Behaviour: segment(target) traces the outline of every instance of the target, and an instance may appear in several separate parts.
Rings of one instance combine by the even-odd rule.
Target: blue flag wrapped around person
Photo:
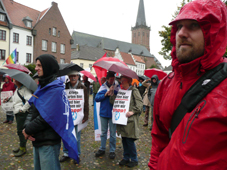
[[[75,132],[71,111],[68,99],[64,89],[65,89],[63,82],[59,80],[55,80],[42,88],[38,87],[38,88],[32,97],[29,101],[30,105],[31,104],[33,103],[38,110],[43,119],[57,132],[62,139],[65,147],[68,149],[69,153],[69,157],[73,158],[79,162],[77,147],[77,144]]]

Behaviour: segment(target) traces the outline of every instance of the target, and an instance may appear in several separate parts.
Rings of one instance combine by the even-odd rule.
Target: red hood
[[[223,56],[226,50],[227,40],[227,26],[226,22],[227,18],[227,12],[225,4],[219,0],[199,0],[188,3],[181,10],[179,14],[175,19],[169,24],[172,25],[171,36],[170,40],[173,45],[172,52],[171,51],[173,69],[177,69],[179,65],[185,71],[197,68],[197,71],[199,67],[201,72],[204,72],[204,70],[209,70],[213,68],[223,61]],[[199,24],[203,32],[205,41],[205,48],[204,55],[188,63],[184,64],[180,64],[176,56],[176,33],[177,29],[174,22],[184,19],[192,19],[198,21]]]

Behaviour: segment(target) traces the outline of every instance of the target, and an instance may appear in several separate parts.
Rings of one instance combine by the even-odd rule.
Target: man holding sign
[[[66,83],[66,85],[65,89],[82,89],[84,93],[84,99],[82,99],[84,102],[84,106],[83,108],[84,112],[84,116],[82,122],[83,123],[85,123],[88,119],[89,111],[88,96],[88,92],[86,87],[78,80],[79,78],[79,72],[75,71],[71,71],[68,75],[70,80],[70,82]],[[81,134],[80,130],[78,133],[78,125],[73,124],[75,125],[76,136],[77,138],[77,143],[78,155],[79,157],[81,152],[80,149],[80,140]],[[70,159],[68,155],[68,151],[63,145],[63,149],[64,155],[60,158],[60,162],[63,162]],[[74,111],[72,111],[73,120],[74,118],[75,120]],[[73,109],[71,106],[71,110],[79,110],[81,109]],[[78,163],[75,159],[74,162],[76,164]],[[70,98],[69,101],[70,102],[71,102]],[[74,103],[75,105],[75,102]],[[76,114],[77,116],[77,113]]]
[[[117,93],[119,89],[119,85],[115,85],[115,79],[114,72],[111,72],[109,71],[106,78],[107,80],[100,88],[95,98],[96,103],[97,102],[100,102],[100,110],[101,130],[101,146],[98,151],[95,155],[97,157],[99,157],[105,154],[106,144],[108,128],[108,124],[109,125],[110,133],[110,143],[109,141],[110,147],[109,159],[113,159],[115,158],[116,140],[116,125],[112,123],[112,112],[113,104],[111,104],[109,100],[110,96]]]
[[[110,96],[110,103],[114,104],[113,109],[113,117],[116,119],[112,120],[117,124],[117,135],[121,135],[124,152],[123,153],[123,158],[119,163],[120,167],[125,165],[129,167],[133,167],[138,165],[138,161],[136,147],[134,142],[139,138],[139,114],[141,113],[143,106],[143,104],[141,96],[137,88],[131,86],[132,78],[127,77],[125,76],[121,76],[121,82],[122,88],[118,93],[120,94]],[[123,119],[120,122],[119,119]]]

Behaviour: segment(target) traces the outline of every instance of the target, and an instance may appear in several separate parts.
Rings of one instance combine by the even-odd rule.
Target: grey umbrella
[[[11,77],[19,82],[25,86],[29,89],[33,91],[33,92],[36,91],[37,87],[37,85],[35,81],[27,74],[21,71],[13,69],[4,69],[0,70],[0,72],[3,72],[7,74]]]
[[[58,77],[66,75],[70,72],[73,71],[77,71],[79,72],[84,70],[83,68],[76,64],[72,63],[62,63],[64,64],[59,64],[59,71],[57,75]],[[38,78],[38,74],[36,72],[33,77],[34,78]]]

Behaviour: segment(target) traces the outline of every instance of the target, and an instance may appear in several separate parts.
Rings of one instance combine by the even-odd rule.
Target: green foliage
[[[159,70],[159,67],[157,65],[153,64],[148,68],[158,68]]]
[[[30,70],[32,74],[31,76],[35,74],[36,73],[35,69],[36,65],[32,63],[33,64],[23,65]]]
[[[170,54],[172,49],[172,44],[170,42],[171,28],[173,27],[169,26],[162,26],[163,30],[161,31],[159,31],[159,36],[163,38],[162,39],[161,42],[163,47],[162,47],[160,52],[158,53],[163,56],[163,58],[167,60],[171,60],[172,59]],[[179,13],[181,8],[187,3],[193,0],[182,0],[181,5],[177,7],[177,12],[176,10],[172,16],[173,17],[172,20],[174,20],[174,19]],[[223,1],[227,6],[227,0],[223,0]],[[224,56],[227,57],[227,49],[226,52]]]

